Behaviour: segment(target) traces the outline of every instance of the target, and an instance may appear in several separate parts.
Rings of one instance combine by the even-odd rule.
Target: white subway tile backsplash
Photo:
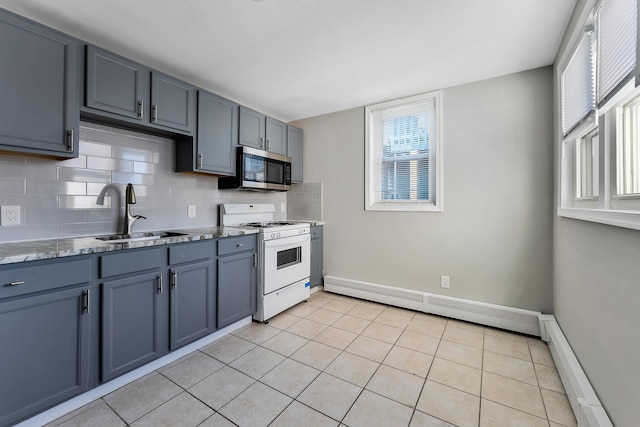
[[[132,206],[132,212],[149,218],[135,223],[134,230],[141,231],[218,225],[218,204],[223,203],[273,203],[277,206],[276,219],[286,219],[286,212],[280,212],[280,205],[287,202],[287,193],[265,193],[217,189],[217,177],[175,172],[175,143],[172,139],[101,125],[82,122],[80,129],[79,158],[62,161],[44,158],[0,154],[0,205],[17,205],[22,207],[22,226],[0,228],[0,242],[107,234],[120,231],[126,183],[133,183],[138,203]],[[188,204],[196,205],[197,215],[194,219],[186,217]],[[103,205],[97,203],[102,193]]]

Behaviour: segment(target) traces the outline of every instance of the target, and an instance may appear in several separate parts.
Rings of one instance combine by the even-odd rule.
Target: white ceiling
[[[285,121],[289,121],[439,89],[552,64],[576,0],[143,0],[0,0],[0,6],[122,55],[185,80]]]

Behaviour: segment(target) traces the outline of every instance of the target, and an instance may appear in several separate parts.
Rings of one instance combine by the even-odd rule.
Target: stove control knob
[[[278,232],[276,233],[278,238],[280,238],[280,232]]]
[[[276,233],[271,233],[271,237],[272,239],[276,237],[275,234]]]

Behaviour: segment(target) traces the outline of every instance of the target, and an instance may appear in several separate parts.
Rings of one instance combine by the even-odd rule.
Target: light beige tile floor
[[[576,422],[547,346],[541,340],[473,324],[319,291],[308,300],[273,318],[268,324],[254,323],[53,422],[50,426],[201,426],[205,427],[242,426],[360,426],[411,427],[576,426]]]

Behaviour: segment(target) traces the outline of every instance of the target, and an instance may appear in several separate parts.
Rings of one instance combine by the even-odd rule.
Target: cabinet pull
[[[74,130],[72,129],[67,131],[67,149],[72,152],[74,149]]]
[[[178,280],[178,271],[176,270],[175,269],[172,273],[172,289],[176,289],[177,288]]]
[[[158,285],[157,289],[159,293],[163,293],[163,276],[164,275],[160,274],[157,276],[158,280]]]
[[[144,100],[139,100],[138,103],[138,118],[142,119],[144,114]]]
[[[264,140],[262,136],[261,138],[260,136],[259,141],[260,148],[264,148],[263,147]]]
[[[26,282],[22,281],[13,281],[15,282],[11,282],[6,286],[17,286],[22,285]]]
[[[90,290],[86,289],[88,290],[86,290],[82,292],[83,302],[81,314],[88,314],[90,309]]]
[[[254,267],[257,267],[257,253],[254,253],[254,257],[253,255],[254,261]]]
[[[269,139],[266,139],[266,149],[268,152],[269,148],[270,143],[269,145]]]
[[[202,154],[198,154],[197,159],[197,169],[201,169],[202,168],[203,160],[203,156]]]
[[[243,245],[243,243],[240,243],[236,244],[236,247],[242,247]]]
[[[158,105],[156,104],[152,107],[153,109],[153,113],[152,120],[155,124],[158,120]]]

